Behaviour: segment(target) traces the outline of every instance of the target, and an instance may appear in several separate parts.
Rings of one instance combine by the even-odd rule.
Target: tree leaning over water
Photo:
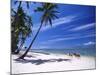
[[[42,6],[36,8],[38,9],[34,10],[37,12],[42,12],[43,13],[41,17],[41,21],[39,29],[38,29],[36,34],[33,38],[33,39],[25,53],[21,56],[20,55],[19,59],[24,59],[24,58],[27,54],[32,46],[38,35],[43,25],[48,25],[48,22],[52,27],[52,20],[57,19],[55,18],[59,18],[56,16],[56,13],[58,13],[56,9],[58,8],[56,4],[50,3],[42,3]]]

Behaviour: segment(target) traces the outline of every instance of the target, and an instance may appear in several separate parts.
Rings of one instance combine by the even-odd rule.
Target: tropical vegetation
[[[12,36],[11,34],[12,38],[10,39],[12,39],[12,43],[11,48],[12,52],[16,53],[20,53],[18,52],[20,51],[22,47],[25,42],[26,38],[29,37],[29,36],[32,32],[32,24],[33,26],[31,16],[28,16],[27,13],[24,12],[24,10],[21,5],[22,3],[23,2],[19,1],[19,5],[17,11],[15,12],[12,8],[12,10],[14,14],[15,15],[12,15],[13,18],[11,26],[12,31],[11,32]],[[23,55],[18,58],[20,59],[24,59],[24,58],[30,50],[39,33],[43,25],[51,25],[52,27],[52,21],[57,18],[58,18],[57,16],[58,10],[57,12],[58,6],[56,4],[50,3],[41,3],[41,6],[36,7],[36,9],[34,9],[35,13],[39,12],[42,13],[40,20],[40,26],[37,31],[35,35],[29,45],[29,46]],[[28,8],[29,8],[29,4],[30,3],[26,2]],[[17,45],[20,43],[21,43],[19,47],[19,49]],[[16,1],[15,4],[17,3]]]

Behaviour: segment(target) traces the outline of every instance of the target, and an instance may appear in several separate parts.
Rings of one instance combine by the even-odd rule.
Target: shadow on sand
[[[15,63],[24,63],[22,64],[27,63],[31,63],[36,65],[40,65],[45,63],[54,62],[59,62],[66,61],[70,61],[72,59],[64,59],[61,58],[57,59],[23,59],[25,60],[19,59],[13,59],[17,62]]]

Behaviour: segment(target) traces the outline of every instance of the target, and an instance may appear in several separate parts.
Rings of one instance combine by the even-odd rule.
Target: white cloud
[[[89,24],[88,24],[80,26],[70,29],[70,31],[77,31],[89,28],[95,26],[95,23],[91,23]]]
[[[86,43],[83,44],[86,45],[92,45],[96,43],[94,42],[90,41]]]
[[[41,49],[45,48],[49,48],[49,46],[41,44],[37,45],[32,48],[36,49],[35,48]]]
[[[53,28],[54,28],[60,25],[65,23],[69,23],[73,21],[76,17],[77,16],[65,16],[67,17],[63,17],[53,20],[52,25],[52,29]],[[42,31],[44,31],[50,29],[51,27],[50,25],[45,25],[47,26],[43,26],[41,30]],[[37,30],[39,28],[37,27],[33,27],[33,30]],[[38,26],[41,25],[39,24],[41,23],[37,24],[34,25]]]
[[[72,40],[77,39],[83,38],[92,37],[96,35],[94,34],[87,34],[89,35],[81,36],[76,36],[68,37],[64,37],[60,38],[62,37],[58,38],[49,40],[45,42],[41,42],[44,44],[48,42],[48,43],[52,43],[62,41]]]

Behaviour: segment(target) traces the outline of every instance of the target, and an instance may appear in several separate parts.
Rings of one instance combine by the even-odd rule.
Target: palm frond
[[[14,4],[17,4],[18,2],[19,1],[14,1]]]
[[[49,4],[48,10],[50,10],[58,8],[59,7],[55,4]]]
[[[60,13],[58,11],[54,10],[50,11],[53,13]]]
[[[40,7],[36,7],[38,8],[33,11],[38,12],[36,11],[40,12],[43,12],[44,10],[44,9]]]
[[[30,2],[26,1],[27,8],[29,9],[30,5],[29,7],[29,3]]]
[[[55,19],[60,18],[54,14],[51,14],[51,18]]]
[[[17,12],[13,9],[10,10],[15,14],[17,14]]]
[[[51,26],[52,26],[52,21],[50,17],[48,19]]]

